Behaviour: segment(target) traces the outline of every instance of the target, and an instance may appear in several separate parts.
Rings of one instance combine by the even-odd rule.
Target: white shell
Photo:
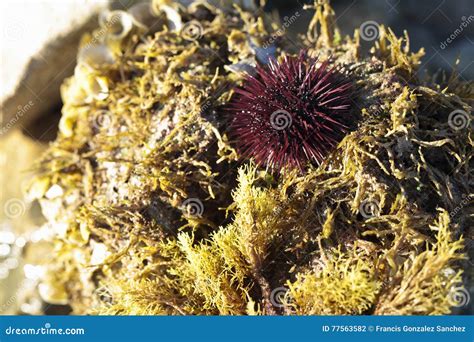
[[[179,31],[182,29],[183,25],[181,17],[177,10],[169,6],[165,5],[164,5],[159,8],[165,13],[168,20],[168,26],[170,30]]]
[[[126,11],[131,15],[133,19],[133,23],[137,26],[146,29],[153,27],[157,23],[158,19],[154,14],[152,8],[151,3],[147,2],[143,2],[134,5]]]
[[[109,89],[107,79],[104,77],[91,77],[93,78],[89,78],[89,82],[87,86],[86,90],[91,97],[97,100],[105,100],[109,95]]]
[[[256,63],[255,59],[249,59],[251,58],[247,59],[246,59],[234,64],[224,66],[225,69],[236,74],[247,74],[251,75],[254,71],[256,64]]]
[[[124,11],[119,10],[103,12],[99,17],[99,23],[101,27],[107,31],[109,36],[115,39],[122,39],[127,36],[133,27],[134,21],[132,15]]]
[[[262,47],[258,45],[251,39],[249,39],[249,43],[252,50],[255,54],[256,58],[259,62],[263,64],[267,64],[270,60],[272,60],[276,59],[276,50],[277,52],[276,46],[272,45],[270,45],[266,47]]]
[[[114,64],[114,57],[110,50],[105,45],[101,44],[94,44],[92,45],[87,45],[81,48],[78,54],[78,64],[86,66],[90,68],[96,68],[104,64]]]
[[[57,184],[55,184],[51,186],[47,192],[46,191],[45,197],[49,199],[55,199],[53,198],[61,197],[64,193],[62,187]]]

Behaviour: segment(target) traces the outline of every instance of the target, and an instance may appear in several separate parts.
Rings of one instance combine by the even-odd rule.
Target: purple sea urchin
[[[304,169],[306,162],[321,163],[329,151],[333,149],[341,139],[348,128],[344,122],[349,111],[353,85],[333,67],[329,67],[326,61],[318,66],[318,60],[310,57],[302,51],[297,57],[284,56],[281,61],[271,61],[268,66],[257,65],[254,75],[247,76],[242,87],[236,89],[234,97],[230,103],[229,110],[232,114],[231,133],[237,144],[241,154],[245,157],[253,157],[258,164],[280,169],[284,167]]]

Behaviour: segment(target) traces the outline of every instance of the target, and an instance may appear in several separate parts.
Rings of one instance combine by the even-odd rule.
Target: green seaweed
[[[227,134],[228,120],[221,110],[232,96],[232,88],[243,80],[243,74],[230,71],[229,66],[256,57],[252,44],[263,46],[275,28],[264,11],[248,11],[237,6],[223,9],[209,3],[198,11],[175,7],[185,22],[197,21],[203,30],[200,39],[190,40],[164,26],[153,33],[132,33],[119,42],[106,41],[114,55],[114,62],[78,72],[62,84],[63,107],[59,135],[37,165],[38,177],[30,192],[39,199],[50,227],[54,230],[55,259],[42,283],[49,295],[43,300],[54,302],[66,298],[76,314],[403,314],[446,314],[455,306],[451,293],[462,288],[463,263],[467,250],[462,237],[473,224],[471,209],[473,190],[472,166],[473,140],[471,125],[457,131],[449,126],[449,113],[458,109],[470,114],[474,95],[473,84],[460,81],[456,74],[420,81],[416,74],[423,52],[410,52],[408,35],[398,39],[391,30],[380,26],[379,36],[368,56],[362,55],[359,32],[343,38],[335,25],[335,13],[326,1],[314,3],[315,15],[306,36],[299,38],[310,54],[329,61],[353,79],[358,89],[352,112],[357,119],[353,128],[320,167],[310,167],[304,172],[272,173],[240,158]],[[52,184],[60,186],[64,193],[58,198],[45,198],[45,193]],[[291,52],[292,46],[282,38],[276,46],[278,55]],[[89,96],[96,84],[107,88],[106,96]],[[155,8],[174,6],[173,2],[154,1]],[[286,288],[281,301],[275,299],[275,289]],[[199,207],[188,210],[186,203],[192,198]],[[91,42],[91,36],[84,37],[84,46]],[[463,280],[473,279],[468,272]]]

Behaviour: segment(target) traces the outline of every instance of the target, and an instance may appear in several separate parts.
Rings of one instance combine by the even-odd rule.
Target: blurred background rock
[[[36,296],[28,296],[37,292],[36,280],[42,271],[41,265],[51,257],[50,246],[42,241],[46,233],[39,228],[43,223],[38,207],[23,197],[23,190],[32,174],[28,171],[34,161],[46,147],[47,142],[55,139],[61,106],[59,87],[64,78],[72,74],[80,35],[96,26],[98,13],[108,8],[120,8],[129,5],[135,1],[83,0],[5,0],[0,3],[1,49],[1,101],[0,162],[2,171],[0,180],[0,314],[23,313],[35,314],[43,311],[51,313],[67,313],[67,308],[47,308]],[[337,13],[337,23],[343,34],[351,34],[366,21],[373,21],[391,27],[399,37],[407,30],[411,39],[411,46],[414,51],[424,46],[426,53],[420,72],[433,72],[440,68],[450,72],[458,56],[461,61],[457,69],[465,80],[472,80],[474,75],[474,8],[472,0],[333,0],[332,4]],[[299,11],[300,17],[288,28],[288,34],[293,37],[305,31],[312,16],[312,12],[304,12],[302,6],[313,1],[293,0],[268,0],[266,10],[279,12],[282,19]]]
[[[352,35],[355,28],[359,28],[366,21],[375,21],[393,29],[397,36],[402,36],[405,29],[409,33],[411,48],[416,51],[424,46],[426,54],[420,70],[434,72],[439,69],[451,70],[457,58],[460,57],[460,64],[457,69],[465,80],[472,80],[474,76],[474,2],[469,0],[333,0],[331,3],[336,12],[337,23],[343,34]],[[296,11],[301,11],[302,5],[312,3],[312,1],[296,0],[268,0],[268,10],[278,9],[282,17],[289,16]],[[311,17],[311,13],[305,13],[290,29],[291,33],[304,32]],[[451,40],[450,44],[447,40]]]

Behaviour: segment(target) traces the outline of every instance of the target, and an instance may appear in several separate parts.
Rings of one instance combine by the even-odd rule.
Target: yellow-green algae
[[[50,229],[54,230],[54,259],[43,281],[43,299],[53,303],[66,299],[76,314],[334,314],[447,314],[456,306],[452,292],[462,288],[462,266],[467,252],[463,238],[473,223],[471,209],[473,190],[472,154],[473,138],[471,126],[455,131],[448,124],[448,114],[456,109],[470,113],[474,94],[473,84],[460,81],[456,76],[432,78],[438,81],[420,81],[416,74],[423,52],[410,53],[408,35],[398,39],[391,30],[380,26],[379,36],[368,56],[362,55],[358,30],[353,37],[342,37],[335,25],[335,14],[327,2],[317,2],[308,33],[296,42],[313,54],[340,66],[358,85],[353,111],[360,121],[320,167],[309,166],[305,174],[287,170],[280,174],[257,168],[251,161],[241,160],[227,139],[227,121],[220,108],[230,99],[233,87],[243,80],[243,74],[231,72],[229,66],[255,59],[255,54],[278,27],[265,12],[209,1],[187,9],[171,1],[153,1],[157,16],[165,5],[179,13],[184,23],[195,20],[203,30],[197,39],[190,39],[164,25],[147,34],[137,28],[119,41],[101,37],[113,56],[111,61],[80,70],[63,84],[63,114],[58,137],[38,163],[38,176],[31,190],[41,202]],[[275,54],[295,53],[293,43],[279,38]],[[198,199],[202,210],[197,214],[185,209],[188,199]],[[54,184],[64,190],[59,197],[46,198],[44,192]],[[370,202],[377,212],[361,215],[361,207]],[[275,303],[274,289],[288,289],[279,303]],[[84,37],[84,45],[97,43],[92,35]]]

